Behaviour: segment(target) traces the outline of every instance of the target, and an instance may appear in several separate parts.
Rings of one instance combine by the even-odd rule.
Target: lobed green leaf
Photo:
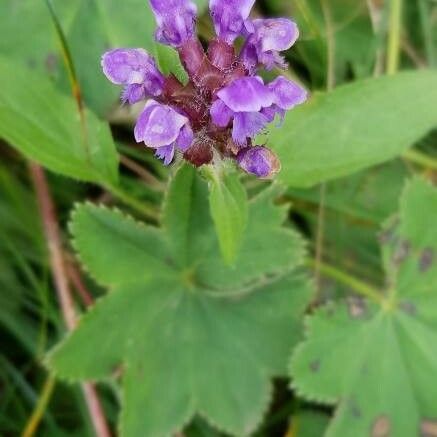
[[[290,367],[294,386],[300,394],[313,401],[340,405],[325,435],[330,436],[431,435],[437,424],[437,388],[429,383],[429,375],[437,373],[437,356],[432,351],[437,339],[437,230],[433,224],[437,215],[437,190],[420,179],[416,179],[408,184],[401,201],[400,220],[392,220],[381,236],[388,277],[388,287],[378,305],[353,297],[337,306],[329,305],[321,309],[308,319],[307,340],[296,349]],[[422,214],[425,209],[431,213]]]
[[[279,267],[263,260],[251,264],[241,260],[232,271],[223,261],[211,218],[208,212],[207,185],[191,166],[182,166],[171,181],[165,202],[163,228],[159,229],[141,225],[118,212],[86,204],[77,207],[71,222],[74,244],[85,267],[97,280],[111,287],[111,292],[97,303],[81,320],[77,329],[49,355],[49,365],[60,377],[72,380],[104,379],[117,370],[123,373],[121,436],[153,435],[157,437],[170,435],[179,430],[196,414],[200,414],[217,427],[235,435],[248,435],[256,429],[268,407],[271,390],[270,378],[285,374],[288,353],[300,336],[300,321],[311,294],[311,286],[306,277],[293,272],[293,267],[300,262],[303,255],[302,245],[293,231],[281,231],[284,211],[271,203],[276,190],[268,190],[255,199],[251,206],[252,231],[261,220],[267,237],[258,241],[258,249],[271,253],[278,243],[291,244],[291,250],[281,254],[295,259],[282,260]],[[252,243],[253,235],[247,235],[246,250]],[[208,281],[209,269],[218,271]]]

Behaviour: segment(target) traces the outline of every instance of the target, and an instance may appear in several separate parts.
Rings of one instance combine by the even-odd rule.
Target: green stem
[[[155,222],[159,222],[160,215],[156,208],[151,204],[144,202],[138,200],[128,195],[128,194],[118,187],[110,185],[105,187],[111,194],[122,202],[126,205],[130,207],[146,218]]]
[[[327,277],[331,278],[342,284],[347,286],[352,289],[356,292],[380,304],[384,303],[383,302],[383,296],[375,289],[369,285],[365,283],[359,279],[352,276],[342,271],[337,268],[326,263],[318,263],[318,266],[320,273]],[[308,259],[306,263],[309,267],[314,268],[316,264],[316,261],[312,259]]]
[[[38,427],[44,415],[53,392],[56,382],[54,377],[50,375],[45,382],[43,388],[36,405],[34,410],[23,432],[22,433],[22,437],[31,437],[36,435]]]
[[[84,104],[81,91],[74,63],[65,33],[62,27],[59,19],[56,13],[51,0],[45,0],[45,2],[54,25],[59,42],[64,62],[70,81],[71,91],[76,103],[79,115],[83,145],[88,162],[91,161],[90,149],[89,145],[88,130]]]
[[[391,75],[395,74],[398,70],[399,65],[401,44],[402,12],[402,0],[390,0],[389,32],[388,40],[387,57],[387,74]]]
[[[412,149],[408,150],[402,155],[405,159],[414,163],[422,166],[429,169],[437,171],[437,159],[430,157],[423,153],[416,150]]]
[[[332,16],[330,7],[327,0],[321,0],[321,3],[325,22],[327,45],[327,90],[330,91],[334,90],[336,80],[335,75],[335,32],[334,32]]]
[[[433,34],[431,13],[427,0],[417,0],[423,36],[428,61],[429,65],[434,66],[436,65],[436,52],[434,48]]]

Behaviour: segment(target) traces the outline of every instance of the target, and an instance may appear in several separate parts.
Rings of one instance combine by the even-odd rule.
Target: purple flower
[[[143,142],[150,148],[156,149],[156,155],[163,160],[166,166],[173,160],[176,148],[184,152],[191,146],[194,136],[187,117],[183,116],[167,105],[161,104],[153,100],[149,100],[146,104],[144,109],[138,119],[134,132],[136,141]]]
[[[284,76],[280,76],[267,85],[274,96],[274,102],[272,106],[263,110],[263,114],[268,118],[270,122],[274,119],[275,115],[279,114],[282,119],[285,117],[286,111],[293,109],[296,106],[303,103],[307,100],[307,94],[306,90],[296,83],[287,79]]]
[[[210,0],[210,10],[217,36],[226,42],[231,45],[237,37],[246,31],[253,30],[252,24],[248,19],[251,10],[256,0]]]
[[[180,47],[194,36],[195,32],[195,25],[197,9],[196,5],[192,2],[188,0],[149,0],[155,16],[158,27],[155,37],[158,42],[174,47]]]
[[[269,70],[273,69],[276,65],[281,68],[286,68],[286,62],[279,52],[286,50],[292,47],[299,35],[299,32],[296,24],[290,20],[282,18],[276,19],[257,19],[252,22],[254,30],[248,38],[242,51],[241,57],[243,62],[250,73],[253,74],[259,64],[263,65]]]
[[[101,61],[104,74],[112,82],[119,85],[126,85],[122,94],[122,101],[133,104],[152,96],[159,96],[162,92],[164,78],[157,68],[154,59],[143,49],[115,49],[104,54]]]
[[[260,178],[270,178],[280,171],[280,162],[274,153],[269,149],[263,146],[246,147],[240,151],[237,156],[237,162],[243,170]]]
[[[213,123],[220,127],[226,127],[233,118],[233,127],[232,136],[234,141],[240,145],[245,145],[248,138],[252,138],[257,134],[268,124],[269,120],[262,112],[262,110],[271,106],[274,102],[274,94],[264,84],[261,78],[257,77],[245,77],[236,80],[226,87],[220,90],[217,94],[218,99],[213,104],[211,108],[211,114]]]
[[[214,165],[216,159],[232,159],[246,172],[261,178],[269,178],[279,171],[280,163],[274,153],[264,146],[253,146],[254,138],[279,115],[283,121],[287,111],[304,102],[307,97],[306,91],[297,84],[281,76],[266,85],[257,74],[258,67],[263,65],[269,69],[286,64],[279,52],[291,47],[299,36],[296,23],[283,18],[250,20],[249,15],[256,0],[210,0],[210,11],[218,37],[209,42],[207,51],[195,34],[196,7],[192,0],[149,0],[157,22],[156,40],[176,48],[183,67],[189,78],[186,84],[181,83],[174,75],[162,76],[154,61],[144,49],[115,49],[103,55],[102,66],[105,74],[113,83],[125,86],[122,96],[123,102],[135,103],[145,99],[149,99],[138,119],[134,130],[136,142],[145,142],[167,166],[171,163],[177,150],[183,153],[183,158],[197,167],[209,164]],[[233,42],[240,36],[247,39],[239,55]]]

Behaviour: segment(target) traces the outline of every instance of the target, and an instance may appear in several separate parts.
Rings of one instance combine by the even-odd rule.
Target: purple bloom
[[[253,30],[253,27],[251,23],[248,19],[251,10],[256,0],[210,0],[210,10],[216,32],[218,37],[231,45],[237,37],[249,30]]]
[[[237,162],[243,170],[260,178],[269,178],[276,174],[280,169],[280,162],[274,153],[269,149],[263,146],[246,147],[240,151],[237,156]]]
[[[164,78],[157,68],[154,59],[143,49],[115,49],[104,54],[101,61],[104,74],[112,82],[119,85],[126,85],[122,94],[122,101],[133,104],[152,96],[159,96],[162,92],[164,82]]]
[[[165,165],[168,165],[173,159],[176,148],[184,152],[191,146],[194,136],[187,117],[180,114],[169,106],[161,104],[153,100],[149,100],[146,104],[144,109],[138,119],[134,132],[136,141],[143,142],[150,148],[156,149],[156,155],[164,160]]]
[[[262,110],[271,106],[274,102],[274,94],[264,84],[261,78],[257,77],[246,77],[236,80],[226,87],[220,90],[217,94],[218,99],[213,104],[211,110],[212,121],[219,127],[226,127],[233,118],[233,130],[232,135],[235,142],[240,145],[245,145],[248,138],[252,138],[257,134],[268,124],[269,120],[262,112]]]
[[[241,57],[248,71],[253,74],[259,64],[264,65],[269,71],[276,66],[281,68],[285,68],[286,64],[284,59],[279,52],[290,49],[300,35],[296,24],[290,20],[282,18],[277,19],[257,19],[253,21],[254,32],[248,38],[242,52]]]
[[[279,115],[283,120],[287,111],[304,102],[307,97],[306,91],[297,84],[281,76],[266,85],[257,74],[257,68],[262,65],[270,69],[276,66],[286,66],[280,52],[293,46],[298,36],[297,26],[290,20],[280,18],[250,20],[249,15],[256,0],[210,0],[210,9],[217,37],[211,41],[206,50],[195,34],[196,7],[192,0],[150,0],[157,24],[156,38],[159,42],[176,48],[181,62],[190,80],[184,85],[172,74],[165,76],[161,74],[152,58],[142,49],[115,49],[103,55],[102,66],[105,74],[113,83],[125,86],[122,96],[123,102],[135,103],[142,100],[149,99],[138,119],[134,130],[136,142],[145,142],[167,166],[171,163],[177,151],[182,152],[184,159],[197,167],[208,164],[214,165],[216,159],[230,159],[235,161],[243,170],[260,178],[269,178],[279,171],[280,163],[274,153],[264,146],[253,146],[253,139]],[[238,36],[245,37],[246,41],[240,54],[233,43]]]
[[[156,34],[156,41],[176,48],[181,46],[193,37],[195,33],[195,25],[197,9],[196,5],[192,2],[188,0],[149,0],[155,16],[158,27]]]
[[[307,94],[306,90],[296,83],[289,80],[282,76],[280,76],[267,85],[268,87],[274,95],[274,102],[272,106],[263,110],[263,114],[272,122],[276,114],[280,115],[283,120],[287,111],[292,109],[296,106],[303,103],[307,100]]]

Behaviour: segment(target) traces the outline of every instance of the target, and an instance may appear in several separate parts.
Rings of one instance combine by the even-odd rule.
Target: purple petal
[[[270,178],[280,170],[280,163],[277,157],[271,150],[263,146],[248,147],[240,151],[237,156],[237,161],[243,170],[260,178]]]
[[[183,151],[184,152],[189,149],[193,142],[194,138],[194,134],[191,128],[187,123],[181,130],[178,139],[176,140],[176,144],[179,150]]]
[[[277,113],[277,109],[278,109],[276,105],[272,105],[271,107],[267,108],[263,108],[262,111],[261,111],[263,115],[265,115],[268,120],[269,123],[274,121],[275,118]]]
[[[307,91],[297,84],[289,80],[284,77],[280,76],[268,85],[268,88],[274,93],[275,99],[275,103],[280,109],[288,110],[306,101],[307,97]]]
[[[232,137],[235,142],[240,145],[244,145],[248,138],[252,138],[262,131],[269,121],[266,116],[259,112],[254,112],[250,113],[239,113],[235,114],[234,119]]]
[[[235,39],[246,30],[246,25],[251,28],[252,24],[246,22],[250,14],[250,12],[256,0],[210,0],[210,10],[216,32],[219,38],[225,41],[229,44],[232,44]]]
[[[240,56],[243,63],[250,75],[256,74],[256,70],[259,63],[258,55],[256,47],[254,44],[249,43],[250,40],[248,40],[242,49]]]
[[[121,85],[140,84],[149,79],[149,76],[160,78],[162,76],[158,70],[152,57],[143,49],[115,49],[104,54],[101,62],[104,73],[111,82]]]
[[[217,93],[217,96],[234,112],[259,112],[262,108],[271,106],[274,101],[274,95],[264,84],[261,78],[257,77],[245,77],[236,80],[230,85],[224,88]]]
[[[287,64],[279,52],[290,48],[295,42],[299,36],[299,32],[296,24],[290,20],[282,18],[276,19],[258,19],[253,21],[254,31],[247,40],[241,52],[241,58],[248,71],[253,74],[254,70],[258,64],[263,64],[269,71],[275,67],[285,68]]]
[[[126,103],[133,104],[140,102],[140,101],[145,99],[148,95],[143,85],[137,84],[133,84],[131,85],[127,85],[124,89],[121,98],[122,103]]]
[[[157,149],[156,150],[155,156],[156,156],[160,159],[164,160],[164,165],[169,165],[172,161],[174,157],[175,152],[175,148],[173,144],[172,145],[166,146],[161,147]]]
[[[186,0],[149,0],[155,16],[158,27],[156,34],[156,38],[158,42],[175,47],[179,47],[192,38],[195,33],[195,25],[197,9],[196,5],[192,1]]]
[[[222,127],[226,127],[230,122],[233,115],[233,111],[226,106],[222,100],[218,99],[213,103],[210,111],[213,123],[217,126]]]
[[[284,57],[278,53],[280,52],[270,51],[268,52],[263,52],[259,53],[258,60],[260,64],[264,65],[266,69],[270,71],[276,67],[280,69],[286,70],[288,65]]]
[[[151,99],[146,105],[137,122],[134,133],[137,142],[144,142],[148,147],[157,148],[173,144],[177,139],[183,126],[188,124],[188,119],[175,111],[170,107],[156,102]]]
[[[293,21],[283,18],[279,18],[275,19],[257,19],[253,21],[255,29],[255,36],[261,52],[276,51],[280,51],[289,50],[299,37],[299,33],[297,25]]]
[[[280,116],[280,120],[278,124],[277,123],[277,127],[281,127],[283,123],[286,114],[286,110],[281,108],[275,104],[268,108],[265,108],[261,111],[267,118],[269,122],[273,122],[277,114],[278,115]]]

